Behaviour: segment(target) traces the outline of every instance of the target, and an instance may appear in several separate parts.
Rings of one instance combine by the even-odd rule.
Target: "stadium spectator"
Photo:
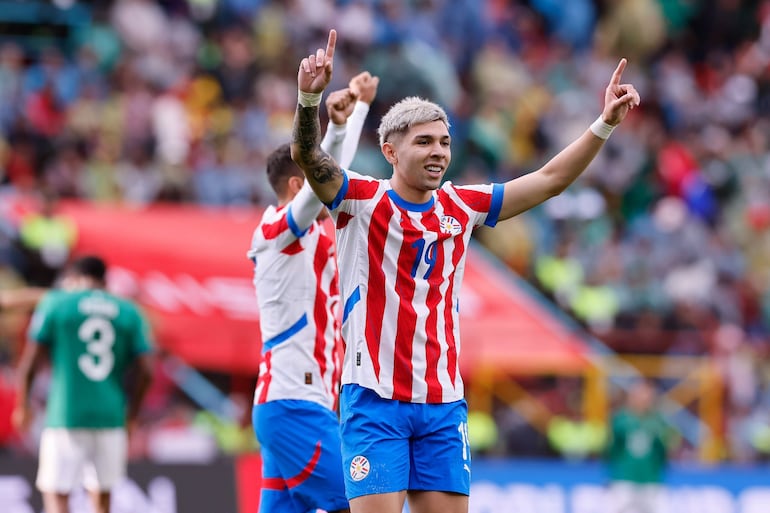
[[[563,396],[563,407],[558,410],[548,419],[547,432],[548,440],[554,451],[561,455],[564,459],[574,461],[594,458],[601,453],[606,444],[607,438],[607,427],[604,422],[593,419],[586,418],[583,409],[581,389],[575,381],[565,380],[558,385],[559,393]]]
[[[23,270],[26,280],[32,285],[43,287],[50,287],[69,261],[70,255],[77,241],[77,228],[73,220],[68,216],[57,211],[57,198],[51,193],[45,192],[40,195],[41,202],[39,211],[30,213],[22,218],[19,228],[19,244],[26,257],[26,266]]]

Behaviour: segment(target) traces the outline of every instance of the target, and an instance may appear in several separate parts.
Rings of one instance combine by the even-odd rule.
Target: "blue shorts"
[[[468,495],[470,490],[470,450],[467,440],[467,405],[464,399],[450,403],[434,404],[411,403],[381,398],[373,391],[357,385],[344,385],[340,394],[343,462],[347,499],[366,495],[411,490],[451,492]]]
[[[260,499],[260,512],[274,512],[305,513],[319,508],[328,511],[335,511],[349,507],[344,491],[344,481],[341,462],[339,422],[335,413],[319,404],[301,400],[278,400],[254,406],[252,416],[254,431],[259,442],[262,461],[262,483]]]

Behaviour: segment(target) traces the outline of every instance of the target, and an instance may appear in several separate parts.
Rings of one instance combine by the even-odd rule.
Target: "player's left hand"
[[[326,49],[319,48],[316,52],[303,59],[300,64],[298,72],[298,84],[299,90],[308,93],[322,93],[331,80],[333,67],[333,59],[336,43],[337,34],[335,30],[331,28],[329,35]]]
[[[640,104],[640,97],[634,86],[630,84],[621,84],[621,77],[627,65],[627,61],[624,57],[620,61],[605,91],[605,101],[602,119],[607,123],[614,126],[622,122],[625,118],[629,111]]]

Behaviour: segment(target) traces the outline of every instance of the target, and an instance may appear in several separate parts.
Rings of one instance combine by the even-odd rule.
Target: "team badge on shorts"
[[[361,455],[358,455],[353,458],[350,465],[350,474],[351,478],[355,481],[360,481],[367,477],[369,473],[370,469],[370,464],[367,458]]]
[[[445,215],[441,217],[440,224],[440,228],[441,232],[449,234],[456,235],[460,234],[462,230],[462,226],[458,220],[452,216]]]

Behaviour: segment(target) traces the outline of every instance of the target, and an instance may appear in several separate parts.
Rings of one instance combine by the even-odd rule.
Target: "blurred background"
[[[770,365],[770,2],[763,0],[180,0],[52,1],[0,1],[0,291],[52,286],[61,267],[74,255],[99,251],[110,263],[110,287],[141,302],[152,322],[159,354],[155,380],[143,412],[143,427],[131,443],[131,480],[120,490],[117,511],[200,511],[208,499],[215,511],[255,512],[259,477],[258,448],[250,428],[250,409],[260,347],[258,320],[246,250],[263,207],[275,200],[264,176],[265,157],[289,138],[296,101],[296,69],[300,59],[324,44],[330,27],[339,32],[333,89],[364,69],[381,78],[352,169],[384,178],[391,172],[377,145],[376,126],[389,105],[409,94],[441,103],[451,118],[453,162],[446,178],[456,183],[502,182],[532,171],[584,131],[602,110],[604,89],[621,56],[630,61],[622,80],[635,84],[643,102],[614,133],[585,174],[562,195],[521,216],[475,234],[463,294],[463,371],[467,386],[474,465],[471,512],[610,512],[605,496],[613,479],[610,450],[614,421],[641,377],[654,384],[653,410],[665,426],[664,502],[656,511],[760,512],[770,503]],[[40,511],[40,501],[32,486],[40,426],[23,435],[10,428],[14,373],[29,318],[29,307],[0,311],[0,500],[15,512]],[[38,379],[36,400],[43,411],[47,383]]]

